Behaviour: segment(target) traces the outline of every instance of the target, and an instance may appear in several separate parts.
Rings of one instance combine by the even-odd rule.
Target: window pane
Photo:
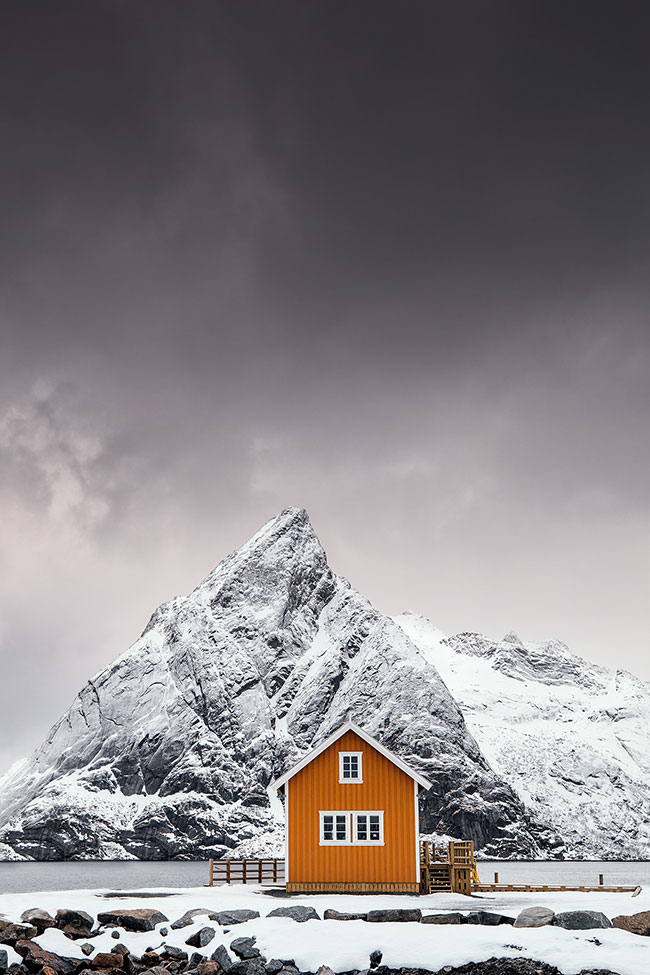
[[[357,840],[364,841],[368,839],[367,823],[367,819],[366,815],[357,815],[356,819],[357,825]]]
[[[345,840],[347,837],[347,817],[344,815],[336,815],[336,840]]]
[[[323,816],[323,840],[333,840],[333,818],[330,814],[329,816]]]
[[[377,815],[370,815],[370,839],[378,841],[380,840],[380,817]]]

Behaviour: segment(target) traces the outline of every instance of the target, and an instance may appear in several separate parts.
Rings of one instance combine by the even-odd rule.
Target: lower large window
[[[384,845],[384,812],[376,810],[366,811],[323,811],[319,812],[320,822],[320,845]]]

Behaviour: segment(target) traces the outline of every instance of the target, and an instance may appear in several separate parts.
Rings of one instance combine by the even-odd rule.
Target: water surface
[[[114,890],[154,890],[158,888],[200,887],[208,882],[208,863],[201,861],[68,861],[64,862],[0,862],[0,893],[103,888]],[[605,885],[639,885],[650,888],[650,861],[479,861],[478,868],[480,878],[484,883],[494,882],[494,872],[498,871],[500,883],[597,885],[599,874],[604,874]]]

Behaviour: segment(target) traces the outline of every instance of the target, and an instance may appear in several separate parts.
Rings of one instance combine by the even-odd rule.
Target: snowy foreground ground
[[[24,910],[39,906],[54,915],[59,908],[79,908],[96,917],[99,912],[120,908],[156,907],[172,922],[188,910],[205,906],[206,911],[246,908],[257,910],[262,917],[231,927],[226,933],[214,922],[200,917],[190,926],[175,931],[170,928],[164,938],[156,931],[140,933],[120,932],[120,939],[136,956],[163,943],[202,952],[207,958],[220,942],[227,947],[235,937],[256,936],[258,949],[268,958],[293,959],[300,970],[314,972],[324,964],[336,972],[367,968],[370,952],[378,948],[383,954],[383,964],[394,968],[417,967],[435,971],[444,966],[457,966],[494,957],[522,957],[546,962],[568,975],[587,969],[611,970],[619,975],[650,975],[650,939],[613,928],[574,932],[554,927],[515,929],[511,926],[433,925],[324,920],[299,923],[287,918],[266,918],[275,907],[303,904],[313,907],[321,917],[327,907],[347,912],[365,912],[371,909],[417,907],[425,914],[455,911],[486,910],[516,916],[522,908],[534,905],[548,906],[556,912],[584,909],[603,911],[608,917],[650,910],[650,891],[645,890],[637,897],[621,893],[483,894],[468,898],[450,894],[422,896],[325,895],[280,897],[269,895],[269,889],[251,885],[207,888],[162,889],[146,892],[110,892],[106,890],[87,890],[0,894],[0,916],[17,921]],[[52,928],[36,939],[42,947],[68,957],[82,957],[79,944]],[[215,939],[203,949],[186,948],[187,937],[206,924],[217,928]],[[109,930],[91,941],[98,952],[109,952],[116,943]],[[9,947],[9,963],[21,961]]]

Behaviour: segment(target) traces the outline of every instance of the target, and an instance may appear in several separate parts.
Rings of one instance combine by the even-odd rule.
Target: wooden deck
[[[632,885],[605,885],[603,874],[599,875],[599,885],[541,884],[500,884],[498,872],[494,874],[494,883],[481,882],[472,841],[453,841],[445,844],[423,841],[420,846],[420,893],[456,893],[470,896],[474,893],[537,892],[543,893],[570,892],[638,893],[642,888]],[[224,858],[209,860],[209,886],[225,884],[257,884],[293,887],[313,892],[334,889],[332,884],[314,882],[307,885],[286,885],[285,860],[277,858],[239,859]],[[359,891],[371,892],[381,886],[383,891],[387,886],[369,882],[358,882],[354,888]],[[394,892],[412,890],[414,885],[390,884]],[[340,884],[341,891],[351,888],[349,884]]]

